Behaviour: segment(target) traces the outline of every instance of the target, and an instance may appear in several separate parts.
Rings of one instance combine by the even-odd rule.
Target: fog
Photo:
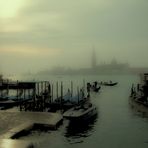
[[[121,62],[127,62],[134,67],[148,67],[148,18],[147,20],[148,12],[148,0],[121,0],[123,1],[115,0],[77,0],[75,1],[67,0],[25,0],[6,0],[0,2],[0,72],[9,74],[13,73],[36,72],[43,70],[51,69],[58,66],[63,67],[78,68],[91,66],[92,49],[95,48],[95,51],[98,64],[102,62],[109,62],[114,58]]]

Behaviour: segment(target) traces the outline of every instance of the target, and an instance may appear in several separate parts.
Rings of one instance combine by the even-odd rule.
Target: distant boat
[[[116,83],[104,83],[105,86],[114,86],[118,84],[118,82],[114,82]]]
[[[118,84],[118,82],[113,82],[115,83],[109,82],[100,82],[97,84],[107,86],[114,86]]]
[[[99,92],[99,91],[101,88],[101,86],[98,86],[98,82],[95,81],[94,84],[87,83],[87,91],[90,92],[90,91]]]
[[[100,86],[96,88],[93,88],[94,93],[95,92],[100,92],[98,91],[102,88]]]
[[[97,114],[97,109],[93,104],[86,102],[88,103],[86,103],[79,105],[76,106],[66,111],[63,115],[63,117],[64,117],[70,120],[71,121],[84,121],[89,119],[93,117]]]

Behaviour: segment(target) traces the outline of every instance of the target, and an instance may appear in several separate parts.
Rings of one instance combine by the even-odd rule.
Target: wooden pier
[[[72,107],[77,103],[79,103],[80,92],[83,90],[78,88],[80,87],[77,87],[77,98],[74,103],[72,100],[75,97],[73,93],[73,83],[71,80],[71,86],[66,93],[62,90],[64,90],[63,82],[56,82],[55,86],[54,88],[54,84],[51,84],[47,81],[35,82],[31,82],[7,81],[0,81],[0,109],[3,110],[10,108],[14,106],[19,106],[19,110],[22,111],[31,111],[36,112],[34,111],[42,112],[46,111],[51,112],[57,112],[55,111],[60,110],[64,111]],[[10,90],[11,92],[11,90],[15,91],[16,96],[11,96]]]
[[[1,138],[6,139],[21,139],[22,136],[27,136],[33,130],[45,130],[43,131],[51,130],[55,130],[59,127],[63,120],[63,116],[59,113],[55,113],[39,112],[18,112],[18,116],[22,115],[21,116],[25,122],[10,130],[5,134],[1,136]]]
[[[20,111],[23,110],[28,111],[26,110],[35,111],[43,111],[45,108],[45,102],[50,102],[51,97],[51,91],[50,84],[48,81],[34,82],[28,82],[10,81],[6,80],[8,81],[0,81],[0,108],[5,109],[10,108],[14,106],[19,105],[20,107]],[[15,96],[10,95],[10,91],[13,91],[14,94],[15,92]]]

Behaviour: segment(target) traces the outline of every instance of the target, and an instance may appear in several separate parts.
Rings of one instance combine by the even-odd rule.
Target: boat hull
[[[139,113],[139,112],[143,113],[141,114],[144,115],[148,117],[148,105],[136,100],[134,99],[136,98],[130,97],[129,98],[129,103],[132,109]]]
[[[99,83],[99,85],[108,86],[114,86],[118,84],[118,82],[114,83]]]
[[[85,113],[78,116],[64,115],[63,114],[64,118],[65,118],[71,121],[72,122],[84,121],[88,121],[97,115],[98,111],[97,113],[97,108],[95,107],[90,110],[91,111],[85,112]]]

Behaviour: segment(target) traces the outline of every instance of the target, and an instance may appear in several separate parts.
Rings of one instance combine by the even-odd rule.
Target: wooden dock
[[[137,112],[142,113],[142,115],[148,117],[148,106],[139,101],[136,100],[131,97],[129,99],[129,104],[131,105],[132,109],[136,111],[137,113],[139,113]]]
[[[63,120],[63,116],[59,113],[55,113],[41,112],[21,112],[20,111],[22,119],[24,116],[24,119],[27,118],[27,120],[26,122],[19,125],[17,127],[13,128],[7,132],[7,133],[2,136],[3,139],[18,139],[22,137],[23,136],[27,136],[33,130],[45,130],[43,131],[50,130],[56,130],[60,124],[61,124]]]

